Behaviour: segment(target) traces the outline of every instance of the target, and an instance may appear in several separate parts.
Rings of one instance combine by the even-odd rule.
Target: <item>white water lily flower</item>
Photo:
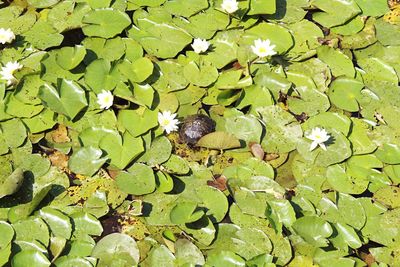
[[[158,121],[163,130],[168,134],[171,132],[178,130],[178,128],[179,120],[174,118],[178,115],[176,113],[172,113],[169,111],[165,111],[161,113],[160,111],[158,114]]]
[[[221,7],[225,12],[229,13],[233,13],[237,11],[238,9],[238,2],[235,0],[223,0],[223,4],[222,2]]]
[[[209,42],[204,39],[205,40],[199,39],[201,38],[196,38],[191,45],[195,53],[201,53],[207,51],[207,50],[209,47]]]
[[[8,28],[9,29],[0,28],[0,44],[11,43],[15,38],[15,34]]]
[[[109,109],[113,104],[114,97],[110,91],[102,90],[102,92],[97,95],[97,102],[100,106],[101,109]]]
[[[10,62],[6,63],[6,65],[2,67],[0,71],[1,79],[7,81],[7,86],[8,86],[17,82],[17,80],[14,76],[14,74],[15,72],[23,67],[23,65],[22,65],[15,61],[16,62]]]
[[[271,44],[270,40],[264,40],[258,39],[254,41],[254,45],[252,46],[251,46],[253,53],[262,58],[264,57],[271,56],[276,54],[276,52],[274,49],[275,47],[276,46]]]
[[[326,131],[325,129],[317,127],[316,127],[312,129],[311,134],[307,135],[306,137],[311,140],[312,140],[312,142],[310,146],[310,151],[314,150],[318,145],[324,150],[326,151],[326,147],[324,143],[329,140],[330,136]]]

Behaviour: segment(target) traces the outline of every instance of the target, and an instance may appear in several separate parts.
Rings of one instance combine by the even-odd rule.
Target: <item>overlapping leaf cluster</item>
[[[27,266],[240,266],[400,266],[400,260],[400,87],[400,21],[398,1],[374,0],[241,0],[238,11],[230,15],[221,10],[221,0],[20,0],[0,2],[0,28],[10,28],[17,36],[13,43],[0,46],[0,65],[16,61],[24,66],[16,74],[17,84],[9,86],[3,80],[0,84],[0,265]],[[180,119],[195,113],[207,114],[216,121],[216,132],[199,143],[203,148],[193,148],[180,143],[176,134],[165,136],[157,121],[157,112],[167,110],[177,113]],[[315,127],[323,127],[331,135],[325,151],[320,148],[310,151],[310,141],[304,135]],[[269,39],[276,47],[277,55],[260,61],[250,47],[256,39]],[[112,91],[115,103],[111,109],[101,110],[96,100],[102,90]],[[196,54],[190,46],[194,38],[207,39],[211,45],[206,53]]]

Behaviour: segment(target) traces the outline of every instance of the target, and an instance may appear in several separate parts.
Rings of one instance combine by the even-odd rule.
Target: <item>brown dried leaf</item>
[[[264,159],[265,153],[261,145],[257,143],[250,143],[250,149],[254,157],[255,157],[262,160]]]
[[[49,159],[50,159],[52,165],[57,167],[62,170],[63,170],[67,169],[68,165],[68,161],[69,159],[68,155],[66,155],[57,150],[55,151],[49,155]]]
[[[214,187],[220,190],[221,191],[223,191],[227,189],[226,182],[227,182],[227,178],[225,176],[221,175],[211,180],[207,181],[207,185]]]
[[[71,141],[71,140],[68,136],[68,130],[66,126],[64,125],[59,124],[57,128],[51,132],[51,136],[54,142],[57,143],[66,143]]]

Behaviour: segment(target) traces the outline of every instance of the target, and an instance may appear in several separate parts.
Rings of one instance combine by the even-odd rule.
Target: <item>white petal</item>
[[[319,143],[319,145],[322,149],[326,151],[327,149],[324,143]]]
[[[311,151],[315,149],[318,145],[318,142],[313,141],[310,146],[309,152],[310,151]]]

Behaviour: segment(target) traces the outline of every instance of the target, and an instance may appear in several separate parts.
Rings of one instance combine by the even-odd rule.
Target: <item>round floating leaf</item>
[[[332,234],[332,229],[329,223],[318,217],[314,216],[305,216],[296,220],[293,225],[293,229],[302,237],[309,243],[315,246],[320,247],[324,247],[328,246],[329,242],[326,238],[330,237]]]
[[[216,68],[212,65],[212,63],[204,60],[199,64],[198,64],[193,61],[190,62],[185,66],[183,70],[184,76],[187,80],[195,85],[200,86],[204,86],[202,87],[208,86],[217,80],[218,76],[218,72]]]
[[[6,222],[4,221],[0,221],[0,231],[2,234],[0,237],[0,250],[1,250],[5,248],[11,243],[14,236],[14,230],[12,226]],[[1,259],[0,257],[0,261],[1,263]]]
[[[251,0],[250,3],[250,9],[247,15],[266,14],[274,14],[276,10],[276,3],[275,1],[263,0]]]
[[[30,218],[13,223],[13,225],[16,235],[15,240],[20,241],[32,242],[37,241],[41,243],[46,246],[49,244],[50,235],[49,234],[49,228],[43,220],[39,218],[30,217]]]
[[[36,8],[44,8],[52,6],[58,3],[61,0],[27,0],[28,4]]]
[[[325,27],[330,27],[343,24],[350,19],[356,15],[361,12],[356,2],[354,1],[348,1],[334,0],[330,1],[318,0],[313,1],[313,6],[325,12],[317,12],[313,14],[313,20],[314,20]],[[340,12],[338,13],[338,9]]]
[[[343,166],[337,164],[328,167],[326,175],[329,183],[336,191],[344,193],[353,194],[361,194],[367,189],[369,182],[366,178],[358,174],[350,170],[352,169],[347,169]]]
[[[384,204],[392,209],[400,207],[400,192],[399,188],[392,186],[387,186],[380,189],[374,193],[374,199]]]
[[[228,210],[229,205],[226,196],[219,190],[215,188],[211,187],[200,187],[195,190],[196,194],[201,200],[202,204],[208,209],[206,213],[210,218],[214,222],[219,222],[223,220]]]
[[[72,171],[77,174],[81,174],[91,176],[98,171],[101,166],[107,161],[108,157],[101,157],[103,153],[100,149],[88,146],[90,147],[83,147],[79,149],[73,153],[69,160],[68,165],[71,170]]]
[[[156,21],[152,21],[152,18],[147,18],[147,21],[153,25],[143,30],[142,27],[136,28],[134,27],[128,32],[130,37],[140,43],[148,54],[161,58],[169,58],[174,57],[187,45],[192,41],[192,37],[185,31],[183,29],[179,28],[172,24],[164,23],[166,22],[160,23]]]
[[[150,148],[146,150],[146,152],[140,159],[140,161],[145,162],[150,166],[154,166],[158,164],[161,164],[165,162],[170,158],[172,150],[172,146],[169,140],[164,136],[162,136],[155,139],[151,142]]]
[[[140,154],[144,151],[143,142],[142,137],[134,137],[127,132],[122,136],[113,134],[109,134],[103,137],[100,142],[100,148],[106,152],[106,156],[110,159],[110,163],[118,168],[123,169],[134,159]]]
[[[285,111],[278,106],[259,107],[257,111],[261,116],[266,125],[266,134],[261,143],[263,148],[266,152],[275,153],[282,153],[289,152],[295,149],[296,145],[299,141],[302,135],[302,130],[300,125],[294,117],[289,113]]]
[[[204,214],[205,213],[201,210],[197,210],[197,204],[194,202],[178,202],[173,208],[170,213],[170,218],[172,223],[177,224],[182,224],[194,222],[200,219]]]
[[[101,9],[94,10],[90,12],[84,17],[82,21],[86,24],[82,29],[84,33],[88,36],[96,36],[106,38],[111,38],[120,33],[127,27],[131,24],[131,20],[127,14],[118,10],[115,10],[111,8]]]
[[[157,172],[156,173],[156,179],[157,187],[158,191],[163,192],[169,192],[173,189],[174,183],[172,178],[168,173],[164,173],[164,172],[159,171]]]
[[[61,66],[62,68],[66,70],[70,70],[76,67],[84,58],[86,54],[86,50],[84,46],[79,45],[75,45],[75,47],[64,47],[57,51],[56,56],[56,60],[57,64]]]
[[[333,76],[337,77],[343,75],[348,76],[346,77],[353,78],[355,75],[355,70],[352,62],[350,58],[349,58],[343,53],[339,50],[332,48],[328,46],[324,45],[317,48],[318,58],[327,64],[330,68]]]
[[[390,164],[400,164],[400,148],[398,145],[394,144],[383,144],[383,146],[379,148],[378,149],[375,153],[378,159],[385,163]]]
[[[25,250],[18,253],[12,258],[11,263],[12,266],[31,266],[29,265],[40,267],[48,267],[52,264],[50,262],[41,252],[33,250]]]
[[[44,207],[39,211],[39,215],[44,219],[49,226],[50,229],[52,233],[52,235],[63,238],[68,239],[71,237],[72,229],[72,225],[70,221],[70,218],[59,211],[51,208],[49,207]]]
[[[79,267],[91,267],[93,266],[91,262],[83,258],[76,257],[72,256],[62,256],[55,261],[54,264],[57,267],[72,267],[70,266]]]
[[[158,114],[157,110],[151,111],[153,110],[145,109],[143,113],[139,114],[137,111],[131,110],[121,110],[118,114],[118,120],[126,129],[129,133],[136,137],[145,133],[158,125]]]
[[[86,68],[85,77],[85,81],[96,94],[100,93],[103,90],[111,90],[115,88],[120,79],[120,75],[116,66],[112,66],[110,62],[104,59],[99,59],[94,61]]]
[[[208,256],[207,260],[207,264],[214,266],[237,267],[242,267],[246,266],[245,262],[241,257],[234,253],[230,251],[219,251],[221,252],[214,253]]]
[[[222,132],[218,131],[219,132],[213,132],[206,135],[200,138],[196,144],[197,146],[204,147],[212,149],[230,149],[240,147],[241,145],[240,141],[236,137],[231,134],[226,132]]]
[[[103,231],[103,228],[101,224],[93,215],[83,212],[77,212],[70,215],[73,221],[74,226],[74,230],[73,235],[78,238],[88,235],[100,236]]]
[[[138,163],[133,165],[129,168],[127,172],[124,171],[119,173],[116,178],[116,183],[120,190],[129,194],[138,195],[142,195],[150,193],[154,191],[156,187],[155,178],[153,170],[149,166],[142,164]]]
[[[339,108],[346,110],[346,111],[355,112],[359,110],[359,101],[362,97],[361,91],[365,85],[363,83],[354,79],[349,78],[345,77],[339,77],[332,82],[329,89],[329,97],[332,103]]]
[[[176,16],[180,16],[189,17],[199,12],[204,9],[206,9],[209,5],[208,1],[206,0],[193,0],[189,2],[184,0],[173,0],[171,1],[167,1],[164,7],[167,10],[172,14]]]
[[[163,167],[165,167],[167,172],[177,174],[187,174],[190,170],[188,163],[186,160],[174,154],[171,154],[170,158],[165,162],[163,163]]]
[[[88,105],[88,103],[86,99],[85,92],[77,83],[63,78],[56,88],[51,85],[47,84],[40,87],[39,92],[39,96],[45,104],[47,106],[54,111],[65,115],[72,120],[82,109]]]
[[[130,81],[137,83],[143,82],[145,80],[153,73],[153,64],[151,60],[147,58],[143,57],[138,59],[137,59],[133,62],[132,63],[127,60],[125,60],[121,63],[118,66],[118,67],[122,74],[126,76]]]
[[[5,196],[11,195],[18,191],[21,186],[23,182],[24,178],[23,170],[19,168],[15,169],[10,175],[6,176],[5,176],[4,180],[2,177],[0,180],[0,199]]]
[[[133,266],[138,264],[140,255],[139,254],[139,250],[136,241],[128,235],[119,233],[113,233],[104,237],[97,243],[92,252],[91,256],[95,257],[99,259],[98,266],[109,266],[117,264],[121,266]]]
[[[197,247],[187,239],[178,239],[175,243],[175,248],[176,264],[181,265],[189,264],[196,265],[204,265],[205,261],[204,257],[202,253],[198,247]]]

